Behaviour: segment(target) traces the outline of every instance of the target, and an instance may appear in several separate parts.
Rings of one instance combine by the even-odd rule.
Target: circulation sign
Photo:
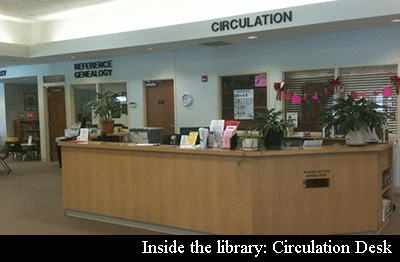
[[[288,12],[279,12],[267,14],[259,15],[255,17],[244,17],[237,19],[228,20],[216,21],[211,24],[211,28],[213,32],[217,32],[233,30],[256,27],[263,27],[278,24],[292,22],[293,20],[293,15],[292,10]]]
[[[0,70],[0,76],[6,76],[7,71],[5,70]]]
[[[91,62],[74,64],[74,68],[75,72],[74,74],[75,78],[88,78],[95,77],[112,76],[113,67],[112,60],[108,60],[110,61]]]

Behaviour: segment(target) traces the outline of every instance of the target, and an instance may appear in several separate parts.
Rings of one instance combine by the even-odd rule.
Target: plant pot
[[[361,129],[355,132],[350,130],[350,131],[346,136],[346,144],[352,146],[362,146],[366,145],[367,138],[369,137],[369,133],[365,128],[361,128]]]
[[[270,150],[276,150],[281,149],[281,146],[283,138],[284,135],[282,131],[271,130],[270,129],[264,138],[264,143],[265,149]]]
[[[257,150],[258,148],[258,138],[247,138],[242,141],[242,146],[244,150]]]
[[[114,133],[114,120],[106,120],[102,122],[102,129],[106,134],[110,134]]]

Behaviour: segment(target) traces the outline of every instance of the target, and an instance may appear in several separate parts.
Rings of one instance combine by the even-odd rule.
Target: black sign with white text
[[[133,238],[135,255],[150,257],[157,255],[203,255],[211,258],[216,255],[220,258],[227,255],[244,256],[250,259],[264,259],[272,255],[304,255],[315,254],[328,255],[339,254],[343,255],[382,254],[396,254],[399,249],[398,241],[390,236],[342,235],[326,236],[248,236],[190,235],[191,236],[142,236],[139,238]]]

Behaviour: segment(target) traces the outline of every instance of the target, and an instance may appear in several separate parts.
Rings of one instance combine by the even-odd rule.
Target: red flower
[[[355,99],[357,99],[359,95],[358,94],[356,91],[352,91],[351,94],[351,96]]]

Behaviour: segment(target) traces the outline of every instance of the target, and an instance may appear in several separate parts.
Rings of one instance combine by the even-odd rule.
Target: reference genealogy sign
[[[74,74],[75,78],[88,78],[95,77],[112,76],[112,66],[113,68],[112,60],[108,60],[110,61],[91,62],[74,64],[74,70],[76,71]]]

